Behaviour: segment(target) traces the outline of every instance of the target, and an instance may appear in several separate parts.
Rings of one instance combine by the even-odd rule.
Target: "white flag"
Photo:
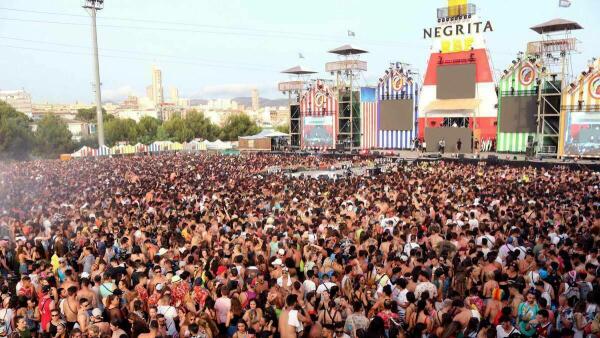
[[[354,32],[350,30],[347,31],[349,37],[355,37],[355,32]]]
[[[559,7],[563,7],[566,8],[571,6],[571,0],[559,0]]]

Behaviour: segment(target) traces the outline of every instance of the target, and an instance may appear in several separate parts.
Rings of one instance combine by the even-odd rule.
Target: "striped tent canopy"
[[[125,154],[132,154],[136,152],[136,147],[128,144],[122,146],[123,152]]]
[[[98,148],[98,155],[101,156],[108,156],[112,154],[111,149],[105,145],[104,145]]]
[[[88,154],[90,154],[92,150],[93,149],[87,146],[84,146],[70,155],[72,155],[72,157],[84,157],[91,156]]]
[[[173,151],[179,150],[183,150],[183,144],[178,142],[175,142],[171,144],[170,150],[175,150]]]
[[[156,141],[148,146],[148,151],[151,152],[159,152],[160,150],[160,146]]]
[[[198,140],[193,140],[189,142],[184,144],[184,149],[189,150],[207,150],[206,143],[202,141]]]
[[[114,145],[111,149],[111,153],[117,155],[123,154],[122,150],[122,146],[120,145]]]
[[[172,147],[173,142],[169,141],[154,141],[149,147],[151,152],[167,151],[171,150],[171,145]]]
[[[140,143],[138,143],[134,146],[135,148],[135,152],[137,153],[141,153],[148,152],[148,146],[144,144]]]

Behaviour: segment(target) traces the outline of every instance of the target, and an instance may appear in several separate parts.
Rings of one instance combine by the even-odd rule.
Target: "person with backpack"
[[[575,299],[577,302],[580,298],[580,292],[579,288],[577,284],[577,273],[573,270],[567,273],[563,279],[565,282],[561,284],[560,288],[561,290],[561,295],[564,295],[568,299]]]

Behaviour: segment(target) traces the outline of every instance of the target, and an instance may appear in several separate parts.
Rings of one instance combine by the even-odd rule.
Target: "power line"
[[[166,63],[179,64],[201,66],[211,67],[215,68],[219,68],[242,69],[247,70],[264,72],[266,69],[262,69],[247,67],[240,67],[234,66],[205,63],[173,61],[167,60],[160,61]],[[56,50],[52,50],[32,47],[28,47],[9,45],[4,45],[0,44],[0,47],[12,48],[13,49],[29,50],[62,54],[75,55],[84,55],[88,56],[92,55],[91,53]],[[153,62],[157,60],[134,57],[110,55],[101,54],[102,57],[110,58],[131,60]]]
[[[323,38],[302,37],[290,35],[282,35],[286,32],[282,32],[271,34],[254,34],[239,32],[225,32],[201,30],[193,30],[174,28],[140,26],[114,25],[103,25],[105,24],[97,26],[107,28],[114,28],[135,29],[157,31],[171,31],[178,32],[201,33],[205,33],[219,35],[242,36],[248,36],[258,38],[264,37],[269,38],[296,39],[300,40],[325,41],[337,41],[341,40],[333,37],[323,39]],[[82,23],[44,20],[24,19],[0,17],[0,20],[14,21],[19,22],[42,23],[62,25],[83,26],[87,26],[87,24]],[[402,45],[411,45],[425,48],[423,44],[419,43],[403,42],[395,42],[391,43],[370,41],[372,42],[365,42],[366,45],[377,45],[391,47],[398,47]],[[491,51],[495,54],[508,55],[514,55],[512,52],[489,49]]]
[[[114,28],[133,29],[157,31],[185,32],[192,33],[204,33],[218,35],[241,36],[246,36],[258,38],[277,38],[316,41],[327,42],[325,41],[338,42],[343,39],[332,36],[329,36],[294,32],[276,31],[235,28],[231,28],[216,26],[205,25],[205,27],[216,29],[242,30],[238,32],[234,31],[222,31],[195,29],[190,29],[165,27],[142,26],[103,24],[97,26],[107,28]],[[0,20],[4,20],[20,22],[40,23],[81,26],[86,24],[74,22],[12,18],[0,17]],[[389,41],[379,41],[365,40],[364,44],[368,45],[391,46],[409,45],[416,46],[422,46],[422,44],[411,42]],[[182,25],[191,26],[203,27],[203,26],[183,23]],[[120,20],[126,20],[136,22],[138,21],[134,19],[117,19]],[[60,15],[60,13],[46,12],[39,13],[55,14]],[[28,12],[36,13],[40,11],[25,11]],[[151,20],[143,20],[146,22],[154,22]],[[68,16],[79,16],[72,14]],[[247,32],[254,31],[255,33]]]
[[[179,56],[164,54],[150,53],[141,51],[131,50],[117,49],[105,48],[101,48],[101,50],[111,52],[141,54],[149,56],[154,56],[166,58],[204,62],[213,64],[237,66],[257,68],[262,68],[269,71],[274,69],[264,65],[251,64],[237,63],[225,63],[213,60],[191,57]],[[85,46],[72,44],[53,42],[47,41],[26,39],[4,36],[0,36],[0,39],[12,40],[16,41],[36,43],[53,45],[58,46],[76,48],[83,48],[87,49],[90,46]]]
[[[140,19],[117,17],[109,17],[103,16],[101,19],[136,22],[152,23],[156,23],[170,25],[176,25],[193,27],[210,28],[230,30],[251,31],[266,33],[276,33],[278,34],[283,33],[316,37],[322,37],[325,35],[300,32],[285,32],[274,30],[259,29],[247,27],[223,26],[202,24],[182,22],[158,20]],[[0,7],[0,10],[4,10],[18,12],[40,14],[74,17],[85,17],[84,15],[63,13],[59,12],[43,11],[10,8]],[[329,36],[334,39],[338,37],[333,36]]]

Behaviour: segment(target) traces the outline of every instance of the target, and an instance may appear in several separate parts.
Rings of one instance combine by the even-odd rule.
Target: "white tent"
[[[221,150],[230,149],[233,147],[231,143],[232,142],[224,142],[218,139],[217,141],[211,142],[205,141],[207,142],[206,145],[208,150]]]

